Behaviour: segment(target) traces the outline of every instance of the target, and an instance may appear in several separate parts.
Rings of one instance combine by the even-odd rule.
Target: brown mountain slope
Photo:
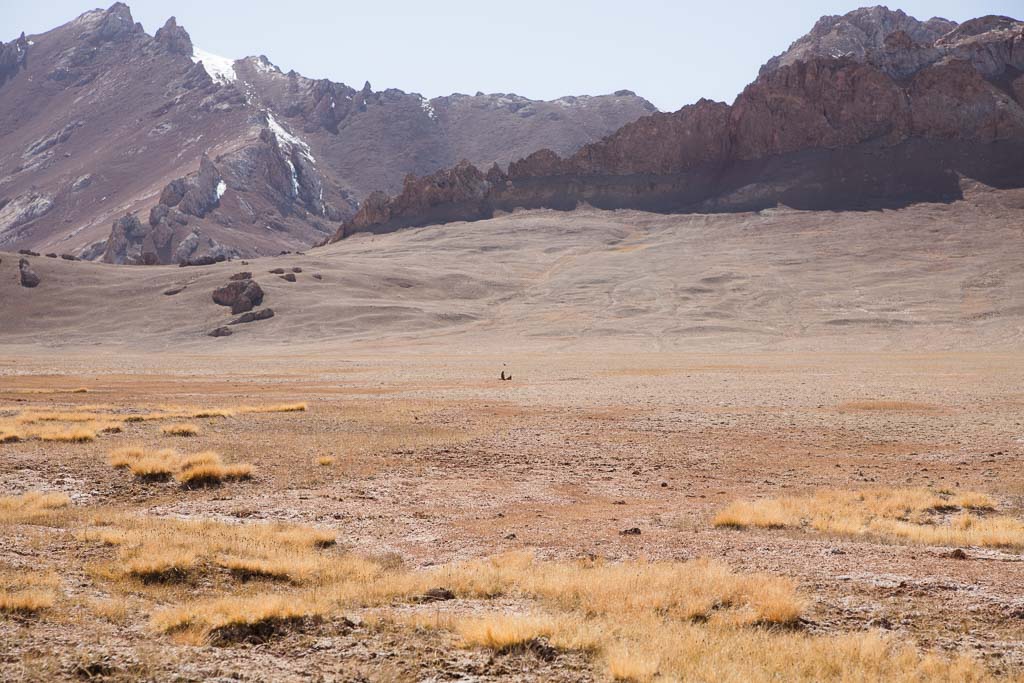
[[[920,44],[902,27],[885,36],[880,49],[866,41],[864,49],[835,57],[820,55],[819,42],[803,40],[741,93],[732,106],[703,100],[671,114],[655,114],[626,125],[615,133],[564,158],[546,149],[510,165],[506,173],[495,167],[486,172],[468,164],[410,181],[393,199],[377,193],[364,202],[358,214],[337,232],[335,240],[360,231],[384,232],[408,226],[491,216],[496,210],[543,207],[569,209],[582,202],[605,208],[635,208],[660,211],[726,211],[760,209],[781,203],[798,208],[835,209],[906,205],[912,202],[956,199],[963,175],[999,187],[1024,187],[1024,23],[1004,17],[983,17],[958,26],[929,44]],[[861,23],[876,21],[875,32],[902,25],[919,37],[930,35],[901,13],[873,11],[848,14]]]
[[[134,21],[127,6],[118,2],[107,10],[95,10],[49,32],[0,45],[0,248],[70,253],[117,262],[186,260],[203,254],[254,255],[297,249],[324,240],[372,188],[397,189],[406,173],[428,173],[467,157],[481,164],[504,163],[544,146],[568,153],[653,110],[648,102],[626,91],[609,96],[538,102],[511,95],[452,96],[431,101],[396,90],[376,92],[280,71],[263,57],[229,61],[195,48],[187,32],[172,19],[151,37]]]

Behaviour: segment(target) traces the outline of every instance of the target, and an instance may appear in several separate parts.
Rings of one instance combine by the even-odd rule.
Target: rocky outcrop
[[[53,197],[37,192],[31,191],[8,202],[0,202],[0,245],[13,242],[18,239],[22,231],[35,221],[48,213],[54,208],[56,203]]]
[[[151,231],[140,223],[136,215],[132,214],[127,214],[113,221],[102,259],[104,262],[122,264],[139,263],[143,261],[144,247],[148,238],[152,246],[152,238]]]
[[[253,280],[242,280],[238,281],[231,281],[227,284],[215,290],[211,296],[215,304],[230,307],[233,314],[243,313],[251,310],[262,303],[264,295],[262,288]]]
[[[28,67],[29,42],[26,38],[23,31],[18,39],[6,44],[0,41],[0,87],[9,79],[12,78],[20,71]]]
[[[155,41],[170,53],[191,57],[194,50],[190,36],[184,28],[177,25],[176,18],[172,16],[166,22],[163,27],[157,30],[154,36]]]
[[[794,42],[786,52],[769,60],[761,69],[761,75],[801,61],[807,61],[817,58],[837,58],[844,57],[860,60],[865,59],[869,53],[883,49],[890,37],[896,34],[908,44],[931,45],[958,26],[955,22],[940,18],[933,18],[927,21],[920,21],[899,10],[892,11],[882,5],[858,9],[844,15],[822,16],[808,34]]]
[[[27,288],[35,288],[40,284],[41,280],[31,267],[30,262],[25,258],[19,258],[19,276],[21,286]]]
[[[384,232],[405,227],[490,217],[497,210],[542,207],[568,210],[583,202],[606,208],[637,208],[660,211],[726,211],[760,209],[781,203],[806,208],[850,208],[897,205],[913,201],[944,201],[958,196],[958,177],[964,175],[997,185],[1024,185],[1024,104],[1017,91],[1024,91],[1024,23],[1000,17],[981,18],[957,27],[943,21],[921,22],[876,8],[853,13],[845,19],[825,18],[801,47],[767,68],[729,105],[704,100],[674,113],[647,116],[565,158],[544,149],[510,165],[506,174],[495,166],[485,174],[470,164],[405,181],[402,192],[393,197],[373,194],[334,236],[336,240],[359,231]],[[842,56],[821,56],[829,37],[852,32],[860,37]]]
[[[250,311],[243,314],[237,318],[229,322],[228,325],[232,325],[245,324],[268,319],[274,317],[275,314],[273,310],[269,308],[265,308],[258,311]]]

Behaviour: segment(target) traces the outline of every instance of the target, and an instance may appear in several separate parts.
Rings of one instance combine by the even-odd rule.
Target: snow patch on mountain
[[[429,118],[433,120],[437,120],[436,112],[433,107],[429,100],[421,96],[421,100],[420,104],[422,109],[427,114]]]
[[[278,140],[280,145],[298,148],[299,151],[312,162],[316,162],[307,143],[289,132],[276,120],[270,111],[265,111],[268,127]]]
[[[234,83],[237,79],[237,75],[234,69],[234,60],[224,57],[219,56],[196,47],[193,47],[193,54],[191,58],[194,63],[202,62],[204,68],[213,80],[219,83],[223,84]]]

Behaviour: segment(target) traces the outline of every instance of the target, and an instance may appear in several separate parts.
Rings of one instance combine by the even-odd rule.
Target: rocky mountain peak
[[[116,42],[128,39],[135,35],[144,34],[143,26],[135,22],[128,5],[118,1],[103,13],[88,13],[79,18],[96,18],[88,37],[89,42],[95,43],[106,42]]]
[[[817,57],[849,57],[862,62],[871,52],[885,48],[887,38],[893,33],[902,32],[917,44],[929,46],[957,27],[957,23],[943,18],[933,18],[927,21],[921,21],[899,10],[891,10],[884,6],[859,8],[844,15],[828,15],[818,20],[810,32],[793,43],[787,51],[769,60],[761,69],[761,75],[798,61],[804,61]]]
[[[178,25],[174,16],[171,16],[166,22],[163,27],[157,30],[154,37],[156,41],[171,53],[191,57],[194,51],[194,47],[189,34],[184,28]]]

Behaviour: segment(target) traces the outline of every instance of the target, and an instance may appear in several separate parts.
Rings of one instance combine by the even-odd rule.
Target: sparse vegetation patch
[[[199,433],[199,429],[196,425],[188,423],[177,423],[163,426],[161,429],[162,434],[169,436],[190,437],[197,436]]]
[[[252,474],[252,466],[245,463],[225,464],[218,453],[210,450],[194,454],[184,454],[172,449],[149,450],[139,447],[126,447],[111,452],[107,461],[115,468],[126,468],[137,477],[146,481],[166,481],[174,477],[184,486],[188,488],[217,485],[225,481],[248,479]]]
[[[714,526],[737,528],[809,528],[822,533],[847,536],[866,536],[926,545],[999,547],[1014,548],[1024,547],[1024,520],[994,512],[997,504],[990,496],[977,493],[935,493],[922,489],[870,489],[862,491],[822,491],[810,496],[735,502],[720,511],[714,518]]]

